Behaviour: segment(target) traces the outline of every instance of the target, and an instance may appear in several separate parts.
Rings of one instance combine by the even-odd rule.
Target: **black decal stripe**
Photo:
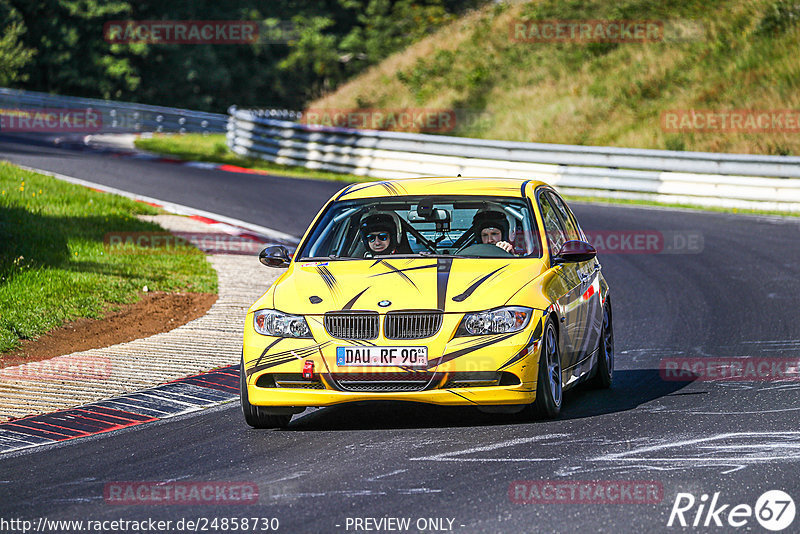
[[[447,391],[449,392],[474,404],[477,404],[474,400],[470,399],[465,396],[458,393],[449,389]]]
[[[258,365],[265,356],[268,351],[285,338],[278,338],[266,347],[257,360],[256,359],[255,365]]]
[[[324,266],[322,266],[318,268],[330,282],[335,291],[337,288],[338,283],[334,275],[330,272],[328,268]]]
[[[390,271],[383,273],[379,274],[397,274],[410,284],[416,289],[419,290],[417,286],[406,274],[396,267],[392,265],[387,261],[381,260],[382,264],[389,268]],[[372,276],[377,276],[376,274]]]
[[[540,339],[542,335],[542,325],[541,321],[539,321],[531,337],[531,342]]]
[[[542,334],[542,329],[541,322],[538,322],[536,327],[529,340],[525,347],[521,350],[513,357],[505,363],[498,368],[499,371],[515,363],[523,358],[529,354],[531,345],[540,339]]]
[[[248,377],[257,372],[267,368],[310,356],[331,343],[327,341],[323,343],[300,348],[287,350],[282,352],[272,354],[268,357],[264,359],[264,362],[253,365],[245,371]]]
[[[337,201],[341,199],[344,195],[346,195],[353,186],[357,184],[350,184],[338,195],[336,199]]]
[[[483,283],[491,277],[508,266],[507,265],[501,267],[481,278],[477,281],[471,285],[462,293],[452,298],[453,301],[457,302],[461,302],[465,300]]]
[[[251,369],[247,371],[247,376],[249,377],[258,372],[262,371],[266,369],[280,365],[291,362],[297,359],[293,357],[287,357],[280,360],[252,367]]]
[[[317,348],[315,347],[310,350],[306,348],[302,349],[291,350],[273,354],[268,357],[263,359],[262,363],[269,363],[273,361],[287,357],[291,357],[295,359],[309,356],[317,352]]]
[[[437,308],[443,311],[445,310],[446,295],[449,276],[452,264],[452,258],[441,258],[437,260]]]
[[[324,266],[317,266],[316,269],[317,272],[323,280],[331,292],[332,294],[338,290],[337,281],[333,274]]]
[[[398,188],[393,184],[389,182],[379,182],[379,183],[390,195],[395,196],[399,196],[400,192]]]
[[[535,282],[536,279],[534,279],[526,282],[513,294],[510,296],[504,304],[506,305],[518,294],[526,287],[530,284]]]
[[[348,342],[352,345],[361,347],[370,346],[376,346],[376,344],[372,342],[364,340],[348,340]]]
[[[480,341],[481,341],[481,337],[468,337],[463,335],[458,337],[454,337],[448,345],[458,346],[467,345],[471,345],[475,344]]]
[[[328,288],[332,293],[333,290],[333,285],[329,279],[325,274],[321,267],[316,267],[315,270],[323,280]]]
[[[517,334],[518,333],[508,333],[510,334],[498,335],[498,336],[473,346],[464,348],[444,355],[440,357],[429,361],[428,366],[429,369],[467,354],[505,340]]]
[[[393,270],[387,272],[379,273],[369,276],[374,277],[383,276],[389,274],[401,274],[405,272],[418,270],[425,269],[435,268],[437,264],[432,264],[428,265],[412,267],[403,268],[399,269],[391,265],[386,262],[383,263]]]
[[[401,194],[406,192],[405,188],[401,185],[386,181],[380,183],[388,192],[394,196],[400,196]]]
[[[285,350],[285,351],[273,353],[262,360],[269,361],[284,357],[297,355],[297,357],[303,357],[314,353],[318,350],[330,344],[330,340],[324,343],[298,348]]]
[[[367,287],[356,295],[349,301],[344,305],[342,309],[345,310],[351,310],[355,303],[370,287]]]
[[[397,366],[401,369],[402,369],[410,374],[414,374],[418,375],[429,374],[427,370],[424,370],[417,368],[406,366]]]
[[[360,184],[353,184],[352,186],[352,190],[348,190],[347,193],[352,193],[381,185],[381,182],[370,182],[372,183]]]
[[[526,180],[521,186],[520,190],[523,197],[526,197],[525,190],[527,185],[530,181],[531,180]]]
[[[498,371],[502,370],[507,367],[517,362],[525,357],[529,354],[527,347],[524,347],[520,352],[498,368]]]

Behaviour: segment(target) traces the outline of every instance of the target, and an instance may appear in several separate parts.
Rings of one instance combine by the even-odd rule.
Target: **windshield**
[[[376,198],[336,202],[329,206],[301,247],[297,257],[302,260],[315,259],[340,259],[373,258],[387,255],[404,256],[452,256],[486,258],[541,257],[541,248],[535,223],[525,199],[482,197],[410,196],[406,197]]]

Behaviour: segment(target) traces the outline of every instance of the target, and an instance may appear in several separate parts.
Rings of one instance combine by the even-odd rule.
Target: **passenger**
[[[360,227],[360,233],[363,241],[368,251],[375,255],[383,255],[394,254],[398,247],[400,234],[398,225],[393,216],[387,213],[374,213],[365,217],[361,222]]]
[[[476,238],[477,244],[493,244],[507,252],[513,254],[514,250],[512,245],[509,241],[509,224],[505,215],[499,211],[486,210],[477,212],[473,218],[473,228]]]

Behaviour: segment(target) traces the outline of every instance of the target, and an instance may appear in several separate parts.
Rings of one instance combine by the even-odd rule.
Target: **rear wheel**
[[[614,342],[612,313],[610,300],[607,300],[603,310],[603,321],[600,339],[598,345],[598,360],[595,375],[588,381],[588,385],[593,388],[604,389],[610,388],[613,381],[614,359]]]
[[[288,414],[275,415],[266,413],[264,407],[251,405],[249,401],[248,394],[246,376],[243,357],[240,366],[240,398],[242,410],[246,423],[251,427],[260,429],[279,428],[285,428],[289,423],[292,416]]]
[[[527,410],[530,414],[540,418],[554,418],[559,415],[562,403],[562,396],[561,363],[557,332],[551,320],[547,318],[542,340],[542,346],[539,360],[537,384],[535,401]]]

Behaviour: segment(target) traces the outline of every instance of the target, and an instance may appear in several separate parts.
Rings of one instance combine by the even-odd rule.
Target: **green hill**
[[[734,132],[717,129],[695,132],[667,132],[662,126],[662,114],[675,110],[754,111],[793,110],[795,118],[800,110],[800,2],[767,0],[676,1],[625,0],[621,2],[559,0],[494,4],[468,14],[372,68],[330,94],[310,104],[307,108],[360,109],[456,109],[459,120],[451,135],[520,141],[765,154],[800,154],[800,127],[784,124],[785,131]],[[600,20],[654,21],[663,26],[662,38],[654,42],[527,42],[512,38],[512,24],[554,20],[571,21]]]

